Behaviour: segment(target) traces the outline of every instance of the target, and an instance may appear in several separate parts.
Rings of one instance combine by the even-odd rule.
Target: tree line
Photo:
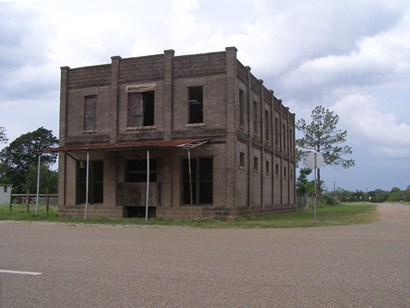
[[[45,151],[58,145],[58,139],[53,135],[51,130],[41,127],[36,130],[21,135],[0,151],[0,183],[13,185],[13,193],[25,193],[28,191],[32,193],[36,192],[37,188],[38,159],[39,155],[41,156],[40,163],[40,193],[57,193],[58,177],[58,172],[52,169],[57,159],[57,154]],[[0,143],[7,143],[6,131],[4,127],[0,127]]]

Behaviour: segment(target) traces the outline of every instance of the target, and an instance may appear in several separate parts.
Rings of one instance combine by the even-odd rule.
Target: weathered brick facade
[[[231,217],[293,209],[295,205],[295,116],[250,71],[237,60],[235,47],[228,47],[225,51],[195,55],[175,56],[173,50],[166,50],[164,54],[126,59],[116,56],[111,58],[111,64],[71,69],[67,67],[61,67],[59,191],[59,213],[70,215],[84,215],[84,163],[88,154],[91,163],[96,162],[89,176],[90,184],[88,216],[121,217],[139,215],[144,206],[146,184],[139,178],[148,172],[131,166],[141,163],[148,151],[155,168],[149,188],[150,213],[159,217],[183,218],[200,217]],[[177,146],[182,143],[204,141],[202,145],[191,149],[191,187],[187,183],[188,150]],[[130,117],[135,113],[135,118],[150,121],[149,125],[130,126]],[[129,93],[135,93],[139,100],[133,108]],[[195,110],[199,110],[200,121],[189,120]],[[194,205],[186,200],[194,194]],[[154,98],[152,103],[144,96],[149,94]],[[191,99],[193,95],[199,95],[200,99]]]

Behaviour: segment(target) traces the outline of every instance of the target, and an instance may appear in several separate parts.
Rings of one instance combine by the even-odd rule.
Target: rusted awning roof
[[[110,151],[121,150],[144,149],[154,149],[173,148],[189,146],[193,147],[209,142],[206,140],[172,140],[170,141],[152,141],[130,142],[119,143],[113,144],[109,143],[99,144],[71,144],[62,146],[55,148],[51,148],[47,151],[54,152],[62,152],[85,151]]]

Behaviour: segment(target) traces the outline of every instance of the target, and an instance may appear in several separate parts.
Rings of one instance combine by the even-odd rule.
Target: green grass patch
[[[297,211],[284,213],[277,213],[260,216],[241,218],[225,221],[210,219],[187,220],[155,219],[149,219],[148,222],[140,218],[117,218],[113,219],[105,218],[89,218],[85,221],[82,217],[62,216],[57,215],[57,208],[53,206],[49,206],[49,213],[46,213],[46,206],[39,206],[38,214],[37,216],[35,206],[30,206],[29,212],[26,205],[13,205],[11,212],[9,206],[0,206],[0,220],[42,221],[75,223],[122,225],[141,225],[164,226],[179,226],[209,228],[286,228],[309,227],[328,226],[370,223],[378,219],[376,205],[368,203],[342,203],[332,207],[323,206],[317,207],[317,220],[314,222],[314,211],[312,207],[307,210],[303,209]]]

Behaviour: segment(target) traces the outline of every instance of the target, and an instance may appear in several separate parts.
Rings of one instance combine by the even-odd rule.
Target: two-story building
[[[163,54],[131,58],[112,57],[109,64],[77,68],[61,67],[60,127],[59,166],[59,214],[83,215],[86,207],[89,216],[119,217],[143,216],[147,205],[150,216],[175,218],[210,217],[232,217],[249,214],[259,214],[295,208],[295,116],[247,68],[238,61],[236,47],[228,47],[225,51],[191,55],[175,56],[173,50],[165,50]]]

